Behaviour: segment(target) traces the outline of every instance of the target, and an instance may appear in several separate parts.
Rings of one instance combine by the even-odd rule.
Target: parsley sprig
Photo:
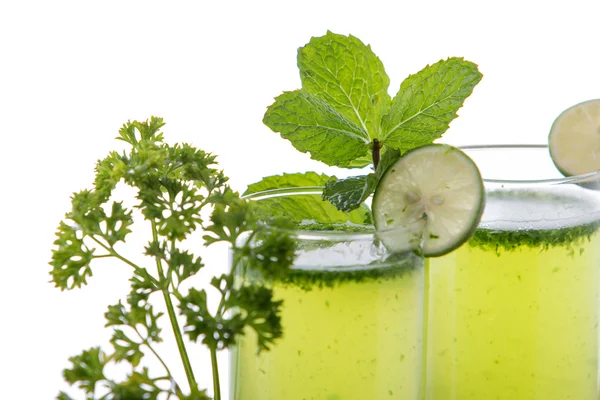
[[[63,373],[65,380],[83,390],[87,399],[156,399],[165,392],[168,399],[209,400],[206,390],[200,390],[190,362],[184,334],[192,342],[200,341],[210,349],[213,374],[214,400],[221,399],[216,353],[236,343],[237,338],[248,329],[256,331],[258,351],[267,350],[282,334],[280,315],[281,301],[275,300],[271,289],[255,281],[235,279],[252,267],[268,279],[285,273],[294,260],[294,242],[284,229],[268,228],[259,220],[252,204],[243,199],[226,184],[228,178],[217,169],[214,156],[187,144],[171,146],[163,142],[163,135],[160,131],[164,124],[161,118],[153,117],[145,122],[132,121],[123,125],[117,138],[131,145],[129,153],[112,152],[97,164],[93,189],[80,191],[72,196],[72,207],[58,227],[52,258],[50,275],[56,287],[65,290],[80,288],[90,279],[97,259],[112,258],[131,268],[131,290],[125,300],[109,306],[105,314],[106,326],[113,329],[110,352],[94,346],[69,359],[70,365]],[[205,246],[224,241],[232,247],[234,258],[230,272],[212,279],[211,284],[221,296],[217,312],[209,311],[206,291],[193,288],[184,291],[181,284],[204,268],[202,258],[184,249],[184,242],[197,229],[202,229]],[[124,256],[120,249],[135,226],[132,210],[112,199],[113,190],[122,182],[137,189],[135,206],[149,223],[151,239],[144,251],[149,263],[140,266]],[[152,303],[157,297],[163,299],[187,379],[187,389],[178,383],[154,346],[161,341],[163,313],[154,310]],[[124,380],[118,381],[107,376],[106,365],[121,362],[129,363],[132,369]],[[158,359],[164,370],[162,374],[153,375],[140,363],[148,352]],[[73,399],[62,391],[57,398],[61,400]],[[213,212],[207,222],[204,217],[206,209]],[[284,226],[285,222],[271,221],[271,226]],[[182,330],[179,319],[186,321]]]

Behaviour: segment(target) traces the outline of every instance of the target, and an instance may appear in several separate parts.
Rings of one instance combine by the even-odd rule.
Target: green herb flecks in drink
[[[271,215],[284,216],[302,230],[358,230],[374,222],[370,210],[364,203],[375,191],[386,171],[408,150],[431,143],[445,132],[461,106],[481,78],[476,65],[460,58],[442,60],[408,77],[394,98],[388,94],[389,79],[379,58],[357,38],[328,32],[325,36],[314,38],[297,52],[302,88],[281,94],[268,109],[264,117],[265,124],[291,142],[294,147],[329,165],[346,168],[373,166],[373,173],[344,179],[330,178],[312,173],[269,177],[250,187],[249,193],[288,187],[323,186],[322,200],[315,196],[302,198],[282,196],[257,201],[266,219]],[[251,335],[237,347],[233,357],[233,391],[236,400],[288,400],[417,399],[420,392],[423,288],[422,258],[410,252],[420,244],[410,243],[406,235],[393,242],[403,248],[386,243],[389,253],[408,251],[413,257],[369,263],[357,258],[351,271],[335,261],[335,251],[328,252],[328,244],[322,243],[320,264],[303,265],[299,260],[286,276],[270,281],[274,292],[283,301],[282,314],[284,336],[269,353],[256,354]],[[314,244],[303,244],[299,239],[300,251],[310,252]],[[404,226],[416,222],[406,220]],[[328,271],[322,271],[322,266],[330,267]],[[351,241],[342,245],[353,247]]]
[[[232,373],[234,381],[234,400],[293,399],[352,399],[363,398],[392,399],[414,399],[418,397],[420,380],[422,320],[423,316],[423,274],[422,259],[414,256],[392,265],[382,265],[369,269],[362,269],[361,273],[336,271],[329,275],[295,269],[291,280],[271,282],[275,298],[283,300],[282,315],[283,338],[268,352],[257,354],[254,335],[250,332],[240,343],[232,356]]]
[[[520,210],[524,214],[513,216],[514,222],[490,217],[467,243],[453,253],[429,261],[427,380],[427,400],[477,400],[490,397],[515,400],[536,400],[593,399],[597,398],[598,344],[598,327],[600,311],[600,234],[600,215],[574,218],[578,210],[572,210],[573,219],[568,216],[570,208],[586,209],[585,199],[511,192],[500,195],[491,192],[487,202],[491,214],[496,210]],[[536,217],[536,211],[540,215],[564,214],[559,222]],[[518,221],[525,213],[535,222]]]

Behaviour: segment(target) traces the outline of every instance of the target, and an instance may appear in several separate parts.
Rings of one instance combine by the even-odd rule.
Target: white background
[[[447,56],[462,56],[478,64],[484,77],[442,140],[449,143],[544,143],[552,121],[564,109],[580,101],[600,97],[599,1],[387,1],[193,1],[22,1],[0,0],[0,251],[0,399],[49,399],[66,386],[60,376],[69,356],[107,341],[110,332],[102,328],[104,310],[127,292],[128,267],[110,262],[98,265],[88,287],[68,293],[54,289],[47,274],[55,228],[69,206],[70,193],[91,186],[95,161],[123,145],[113,139],[124,121],[159,115],[168,122],[164,130],[168,142],[188,142],[219,155],[220,163],[238,190],[268,174],[328,169],[294,150],[291,145],[261,124],[263,112],[277,94],[300,87],[296,64],[296,49],[328,29],[343,34],[351,33],[370,44],[383,61],[392,82],[390,90],[394,95],[403,77]],[[211,386],[208,360],[199,347],[192,347],[196,376],[204,387]],[[226,254],[221,249],[206,256],[212,272],[226,268]],[[160,346],[178,376],[182,376],[172,341]],[[133,237],[134,252],[141,251],[145,238]],[[195,284],[204,284],[206,275]]]

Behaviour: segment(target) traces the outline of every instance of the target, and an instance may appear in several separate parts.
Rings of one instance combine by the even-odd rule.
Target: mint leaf
[[[260,181],[249,185],[247,189],[243,194],[245,196],[254,193],[276,189],[298,187],[321,187],[332,178],[330,176],[323,174],[318,174],[314,172],[307,172],[305,173],[284,173],[281,175],[277,175],[266,177]]]
[[[349,169],[354,168],[363,168],[365,167],[373,164],[373,161],[372,154],[370,153],[366,155],[355,159],[345,167]]]
[[[312,158],[334,166],[349,168],[360,168],[371,164],[368,151],[378,147],[375,140],[386,148],[393,148],[403,152],[432,142],[447,130],[451,121],[457,116],[457,111],[482,77],[476,65],[461,58],[450,58],[427,67],[406,79],[392,101],[388,93],[389,79],[381,61],[370,48],[354,36],[343,36],[328,31],[326,35],[312,38],[308,44],[298,50],[298,63],[303,89],[282,94],[268,110],[262,122],[291,142],[300,152],[309,152]],[[355,193],[365,181],[358,179],[337,188],[352,192],[353,196],[364,197]]]
[[[338,179],[327,181],[322,198],[332,203],[337,209],[345,212],[349,212],[358,208],[375,190],[381,178],[387,169],[392,165],[400,158],[401,154],[398,150],[390,149],[383,154],[376,172],[366,175],[350,177],[345,179]]]
[[[449,58],[427,67],[403,81],[398,93],[392,102],[389,112],[383,117],[381,142],[387,146],[404,151],[430,143],[441,136],[448,128],[450,123],[457,115],[457,110],[462,106],[465,99],[471,94],[474,87],[481,79],[482,75],[477,69],[476,65],[461,58]]]
[[[297,60],[301,78],[303,90],[316,95],[323,99],[344,116],[367,132],[371,138],[378,137],[382,113],[386,111],[390,101],[390,97],[388,93],[389,79],[381,61],[373,52],[370,47],[352,35],[348,36],[339,35],[328,31],[326,35],[321,37],[313,37],[307,45],[299,49]]]
[[[322,199],[330,202],[339,210],[346,212],[351,211],[359,207],[369,196],[373,191],[376,184],[375,174],[367,174],[369,175],[355,176],[344,179],[333,180],[327,183],[323,192]]]
[[[302,152],[309,152],[312,158],[330,165],[347,166],[355,159],[368,154],[370,140],[367,131],[343,115],[329,104],[320,98],[303,90],[297,90],[292,92],[285,92],[277,98],[274,104],[269,107],[263,119],[264,123],[272,130],[280,133],[283,138],[289,140],[295,148]]]
[[[348,223],[357,224],[370,223],[370,209],[365,205],[349,213],[339,211],[330,203],[322,200],[320,193],[316,192],[312,194],[307,194],[300,196],[287,196],[264,199],[254,202],[259,217],[263,219],[282,218],[292,221],[298,226],[314,224],[344,224]],[[336,178],[311,172],[304,174],[300,173],[266,177],[261,181],[250,185],[245,194],[255,193],[260,191],[281,188],[287,188],[311,186],[323,186],[329,181]]]

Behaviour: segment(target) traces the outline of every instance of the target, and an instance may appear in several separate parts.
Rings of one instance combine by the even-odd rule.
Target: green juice
[[[505,199],[488,196],[488,206],[492,211],[519,205],[534,222],[508,222],[500,218],[483,223],[472,239],[456,251],[437,259],[430,259],[428,269],[428,300],[426,360],[426,400],[597,400],[599,393],[599,335],[598,328],[600,308],[600,236],[597,231],[599,223],[593,216],[576,217],[579,200],[522,198]],[[559,222],[536,217],[536,213],[540,215],[561,215],[565,218]],[[508,204],[512,201],[527,202],[531,204]]]
[[[419,398],[422,355],[422,325],[424,286],[424,269],[420,258],[414,257],[401,263],[373,268],[363,267],[348,271],[320,271],[295,269],[285,282],[270,282],[276,297],[284,301],[281,315],[284,335],[269,351],[257,355],[256,336],[248,331],[232,354],[232,400],[349,400],[370,399],[413,400]]]

